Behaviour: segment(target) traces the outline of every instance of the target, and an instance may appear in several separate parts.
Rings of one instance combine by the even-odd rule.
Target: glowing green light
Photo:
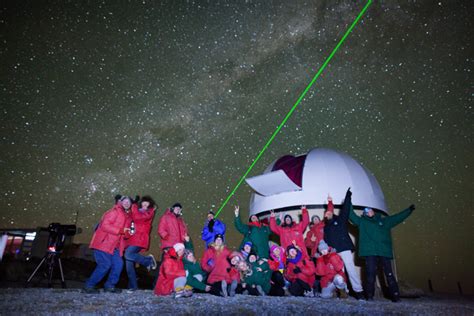
[[[347,30],[341,39],[336,46],[332,51],[311,81],[304,90],[299,97],[293,106],[290,110],[267,142],[244,174],[240,179],[237,184],[222,204],[216,213],[216,218],[237,190],[260,158],[272,142],[281,129],[293,113],[297,107],[303,99],[309,90],[318,78],[337,51],[346,39],[353,29],[372,3],[372,0],[368,0],[368,1],[351,25]]]

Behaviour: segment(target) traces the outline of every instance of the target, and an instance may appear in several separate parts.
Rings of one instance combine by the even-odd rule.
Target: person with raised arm
[[[351,201],[352,192],[348,187],[339,215],[334,214],[334,207],[332,198],[328,195],[328,207],[324,214],[324,239],[327,244],[334,249],[342,259],[352,287],[356,299],[360,300],[364,298],[360,275],[356,270],[353,253],[355,248],[351,238],[350,239],[348,228],[350,210],[352,207],[352,199]]]
[[[226,224],[221,221],[215,218],[215,213],[211,210],[210,210],[207,215],[207,219],[202,230],[201,235],[202,240],[206,242],[206,248],[208,248],[210,243],[214,242],[214,240],[215,236],[219,234],[223,236],[225,243]]]
[[[244,237],[239,248],[240,249],[244,249],[244,245],[248,242],[251,242],[251,246],[260,258],[269,258],[269,247],[268,243],[269,239],[269,236],[271,232],[269,227],[260,221],[256,215],[252,215],[249,220],[249,224],[242,224],[239,214],[239,206],[236,206],[234,210],[235,218],[234,223],[236,228]]]
[[[309,218],[308,211],[306,206],[301,206],[302,216],[302,220],[298,223],[294,223],[292,216],[288,214],[284,216],[284,221],[280,227],[276,222],[275,213],[272,209],[270,216],[270,229],[276,234],[280,237],[280,243],[283,248],[286,249],[291,245],[296,244],[299,248],[302,254],[305,258],[309,258],[306,248],[303,235],[309,223]]]
[[[376,212],[371,208],[365,208],[361,217],[351,208],[349,216],[350,220],[359,230],[359,247],[358,252],[359,256],[365,258],[366,266],[366,295],[368,300],[373,300],[375,292],[375,282],[377,271],[377,266],[380,262],[387,281],[391,300],[394,302],[400,301],[400,296],[398,284],[393,272],[392,267],[393,251],[392,244],[391,229],[404,221],[407,217],[411,215],[416,206],[412,204],[406,209],[396,214],[384,217],[380,212]]]

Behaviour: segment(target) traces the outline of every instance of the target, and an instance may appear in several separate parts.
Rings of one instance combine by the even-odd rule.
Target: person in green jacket
[[[391,229],[405,220],[414,211],[415,207],[412,203],[406,210],[393,215],[384,217],[383,218],[381,213],[377,212],[370,208],[365,208],[363,212],[362,216],[358,216],[351,206],[349,217],[350,221],[359,228],[359,257],[365,257],[366,265],[366,286],[365,288],[367,300],[373,300],[375,289],[375,281],[378,263],[382,264],[382,267],[387,280],[389,290],[392,302],[398,302],[400,299],[398,284],[392,270],[393,251],[392,246]]]
[[[259,258],[269,259],[269,247],[268,242],[271,231],[269,226],[265,225],[261,223],[256,215],[251,215],[249,224],[242,224],[239,214],[239,206],[235,206],[235,218],[234,223],[236,228],[244,237],[239,249],[242,249],[245,243],[249,240],[252,244],[252,247],[257,254]]]
[[[202,270],[200,263],[196,259],[193,252],[194,250],[193,244],[189,236],[185,236],[185,252],[183,258],[184,268],[186,272],[186,284],[185,291],[202,292],[208,293],[211,289],[211,286],[206,284],[207,275],[205,271]]]
[[[264,296],[268,294],[270,290],[270,281],[267,277],[268,273],[271,275],[268,264],[262,261],[262,265],[257,262],[251,263],[248,261],[243,261],[243,260],[237,263],[237,268],[241,275],[241,285],[243,294],[246,294],[258,296]],[[254,253],[250,256],[256,256]]]

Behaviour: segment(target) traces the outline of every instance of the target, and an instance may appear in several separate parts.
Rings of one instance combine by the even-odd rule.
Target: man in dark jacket
[[[350,212],[350,221],[359,228],[359,257],[365,257],[366,263],[366,294],[368,300],[372,300],[375,292],[375,281],[377,269],[377,263],[381,263],[386,277],[391,298],[393,302],[398,302],[400,298],[397,281],[392,271],[392,264],[393,254],[391,234],[391,229],[406,219],[415,209],[415,205],[410,205],[407,209],[394,215],[383,217],[379,212],[375,213],[373,209],[369,208],[365,208],[362,216],[358,217],[352,208]]]
[[[353,290],[357,299],[363,299],[363,288],[362,288],[360,276],[355,269],[354,258],[352,254],[355,248],[353,243],[349,235],[348,230],[349,213],[352,206],[351,197],[352,193],[349,188],[346,193],[345,199],[339,214],[338,216],[333,213],[334,206],[331,197],[328,197],[328,208],[324,215],[326,223],[324,229],[324,239],[328,245],[335,249],[337,253],[342,259]]]

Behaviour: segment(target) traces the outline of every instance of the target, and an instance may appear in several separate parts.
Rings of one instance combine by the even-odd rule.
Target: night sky
[[[0,2],[0,87],[1,175],[0,228],[47,226],[50,222],[75,223],[85,230],[74,241],[89,242],[95,224],[112,205],[114,194],[151,194],[160,206],[153,230],[152,251],[157,252],[156,226],[164,208],[180,200],[195,243],[201,250],[200,231],[208,210],[219,207],[365,4],[365,1],[61,1],[9,1]],[[436,290],[455,291],[460,280],[464,291],[474,293],[473,217],[473,67],[472,1],[375,1],[249,176],[260,174],[273,160],[285,154],[302,154],[317,146],[346,152],[372,171],[383,189],[390,213],[395,213],[413,203],[418,206],[413,215],[393,232],[399,277],[425,289],[430,277]],[[245,218],[251,190],[243,184],[219,217],[228,224],[228,244],[236,247],[241,238],[233,227],[233,205],[240,204]]]

